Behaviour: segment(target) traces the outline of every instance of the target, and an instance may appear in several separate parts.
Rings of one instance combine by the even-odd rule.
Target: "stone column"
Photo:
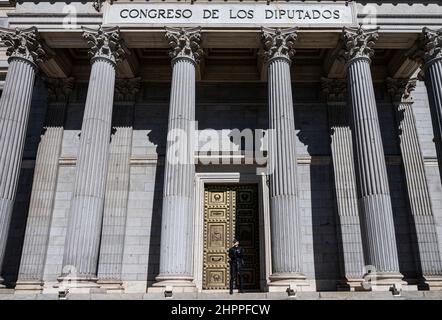
[[[118,28],[101,28],[97,30],[84,28],[83,38],[87,39],[91,48],[89,52],[92,66],[81,131],[79,152],[77,158],[75,182],[68,222],[62,273],[60,280],[79,281],[74,284],[78,288],[87,288],[96,286],[97,276],[97,267],[103,214],[105,190],[108,162],[108,153],[110,140],[116,64],[124,57],[125,52]]]
[[[99,284],[108,291],[117,293],[122,291],[122,283],[121,276],[124,244],[126,225],[127,205],[129,190],[130,168],[130,160],[132,144],[133,122],[133,110],[137,94],[140,88],[140,78],[134,78],[132,79],[120,79],[116,81],[115,90],[115,97],[112,135],[109,154],[109,167],[107,176],[106,193],[104,207],[104,211],[98,272]]]
[[[352,291],[359,289],[363,281],[364,267],[364,260],[358,202],[351,131],[348,119],[347,101],[346,97],[347,93],[347,85],[346,80],[322,78],[322,90],[326,94],[328,109],[328,116],[331,135],[331,150],[334,175],[336,198],[337,204],[339,232],[342,246],[344,274],[344,287],[348,288]]]
[[[294,46],[297,36],[296,28],[278,29],[262,28],[262,38],[268,70],[269,135],[268,170],[270,181],[271,227],[272,247],[272,273],[269,286],[269,291],[284,291],[291,287],[306,285],[305,276],[302,272],[301,235],[300,212],[298,200],[296,139],[290,69],[291,59],[295,53]]]
[[[25,29],[19,29],[13,30],[0,27],[0,39],[7,48],[9,66],[2,95],[0,101],[0,275],[4,258],[8,233],[19,177],[31,101],[35,76],[38,68],[37,64],[47,57],[41,45],[36,27]],[[0,287],[1,289],[3,280],[0,276]]]
[[[178,29],[166,28],[166,37],[171,47],[170,56],[172,60],[172,81],[170,101],[166,158],[164,180],[160,259],[160,273],[156,278],[155,287],[170,287],[176,291],[194,290],[193,277],[193,253],[192,249],[193,239],[194,178],[195,174],[194,157],[195,88],[195,68],[202,54],[200,28]]]
[[[403,167],[405,175],[410,209],[415,227],[418,246],[418,253],[423,280],[430,289],[442,289],[442,266],[439,249],[437,236],[431,203],[428,184],[425,173],[424,162],[418,137],[415,117],[412,109],[413,101],[411,93],[415,88],[416,84],[416,80],[400,79],[387,78],[387,88],[391,95],[395,109],[397,126],[399,131],[400,146],[402,158]]]
[[[431,115],[433,122],[433,127],[435,138],[436,147],[438,152],[438,157],[439,169],[442,178],[442,29],[434,30],[428,28],[424,28],[418,45],[419,49],[416,53],[415,58],[422,63],[422,67],[421,74],[425,81],[428,94]]]
[[[363,238],[365,242],[366,261],[372,271],[366,274],[365,280],[371,285],[371,290],[389,290],[395,285],[399,287],[403,282],[399,267],[393,216],[386,165],[382,142],[373,84],[370,67],[371,57],[374,52],[372,48],[378,37],[377,29],[373,30],[366,30],[360,28],[345,28],[342,36],[344,48],[344,58],[346,59],[347,85],[352,117],[351,121],[354,147],[356,158],[356,167],[360,210],[362,221]]]
[[[18,279],[15,289],[22,292],[33,291],[41,291],[43,288],[43,274],[48,242],[58,172],[58,164],[63,138],[65,115],[65,111],[69,95],[74,87],[74,78],[49,78],[45,80],[48,91],[48,104],[46,115],[45,123],[40,143],[38,147],[28,216]]]

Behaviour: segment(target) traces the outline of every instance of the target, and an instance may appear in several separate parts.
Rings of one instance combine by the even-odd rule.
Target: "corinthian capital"
[[[400,102],[405,100],[409,100],[411,97],[411,93],[416,87],[416,79],[398,79],[388,78],[387,77],[386,82],[387,89],[390,94],[392,98],[393,102]]]
[[[93,4],[92,4],[94,8],[97,12],[100,12],[103,4],[104,0],[94,0]]]
[[[106,0],[94,0],[92,6],[93,4],[94,9],[98,12],[101,12],[103,5],[104,2],[106,2]],[[108,2],[112,5],[114,1],[117,1],[115,0],[108,0]]]
[[[0,28],[0,37],[2,42],[7,48],[7,55],[11,58],[20,58],[25,59],[34,63],[39,63],[46,59],[47,57],[46,53],[41,43],[37,29],[38,28],[33,27],[25,29],[17,29]]]
[[[118,101],[134,101],[136,100],[136,96],[140,89],[141,85],[141,79],[142,78],[138,77],[137,78],[127,79],[117,79],[115,85],[115,100]]]
[[[374,53],[374,49],[372,48],[379,37],[378,28],[374,29],[364,29],[360,26],[357,28],[350,28],[344,27],[341,37],[344,47],[344,49],[341,55],[348,62],[353,59],[362,57],[370,59]]]
[[[73,89],[74,85],[74,80],[73,76],[68,78],[45,78],[44,81],[48,91],[48,102],[67,102],[69,96]]]
[[[83,27],[83,38],[87,40],[90,47],[89,51],[89,55],[92,60],[99,58],[107,59],[116,64],[117,63],[124,59],[128,51],[122,39],[121,40],[120,32],[118,27],[114,27],[104,28],[101,25],[98,30]]]
[[[166,39],[169,43],[170,48],[169,55],[171,59],[174,59],[182,57],[192,59],[197,65],[203,55],[203,51],[201,48],[201,27],[189,28],[172,28],[166,27],[166,33],[165,35]]]
[[[345,80],[341,79],[321,78],[321,88],[328,102],[345,102],[346,100],[347,88],[347,84]]]
[[[442,59],[442,29],[437,30],[433,30],[428,28],[424,28],[421,37],[419,45],[419,49],[417,55],[423,63],[427,63],[435,59]]]
[[[265,57],[267,61],[276,58],[283,58],[291,60],[295,53],[294,45],[297,39],[297,28],[292,28],[282,29],[278,28],[274,29],[272,28],[262,27],[262,40],[265,52]]]

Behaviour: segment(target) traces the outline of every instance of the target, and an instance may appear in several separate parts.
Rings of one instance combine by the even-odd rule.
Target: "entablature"
[[[354,15],[346,20],[351,25],[361,24],[366,27],[379,27],[379,38],[374,47],[376,51],[373,70],[379,70],[379,76],[406,77],[414,73],[420,66],[406,55],[416,43],[424,26],[435,29],[442,28],[442,3],[438,1],[386,1],[381,4],[377,1],[257,1],[253,0],[231,1],[208,0],[182,1],[142,0],[84,1],[33,1],[23,0],[16,3],[15,10],[6,12],[10,28],[36,26],[45,44],[54,54],[43,67],[43,71],[50,76],[66,76],[70,73],[87,73],[89,63],[84,55],[78,54],[88,47],[82,36],[82,27],[97,28],[101,25],[111,25],[119,20],[109,18],[111,10],[137,8],[159,8],[159,5],[173,4],[177,8],[200,8],[196,11],[225,6],[229,8],[267,8],[299,8],[303,5],[312,10],[327,10],[334,6],[338,8],[347,8]],[[202,41],[201,46],[207,54],[199,66],[198,79],[213,79],[213,72],[231,74],[233,79],[240,81],[247,78],[255,80],[265,80],[266,76],[260,53],[262,46],[260,38],[262,22],[251,19],[250,23],[238,23],[230,21],[219,23],[212,19],[208,19],[202,26]],[[293,78],[307,81],[315,81],[321,76],[340,78],[344,76],[344,64],[337,58],[343,24],[324,23],[324,19],[319,23],[299,24],[298,39],[296,43],[297,57],[293,68],[297,68],[297,75]],[[118,74],[123,77],[132,77],[141,72],[156,75],[156,79],[169,79],[169,62],[166,56],[162,57],[151,53],[165,51],[168,45],[164,36],[166,23],[120,23],[119,27],[124,41],[133,54],[119,67]],[[225,53],[230,50],[237,50],[233,56]],[[271,18],[269,26],[277,20]],[[244,57],[244,53],[251,53],[250,56]],[[310,55],[310,51],[319,53]]]

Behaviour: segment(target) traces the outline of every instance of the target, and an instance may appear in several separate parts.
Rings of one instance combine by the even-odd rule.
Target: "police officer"
[[[233,284],[235,280],[235,283],[239,275],[239,292],[242,293],[243,291],[243,278],[242,269],[244,262],[244,252],[243,248],[239,246],[239,241],[236,239],[233,240],[233,245],[228,252],[230,260],[230,294],[233,294]]]

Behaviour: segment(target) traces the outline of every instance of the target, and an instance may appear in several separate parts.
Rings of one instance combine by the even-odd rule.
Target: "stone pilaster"
[[[103,214],[105,190],[107,173],[115,79],[115,69],[118,62],[123,59],[126,51],[121,39],[118,28],[101,28],[97,30],[84,28],[83,37],[88,40],[92,66],[81,131],[79,152],[77,158],[75,183],[69,216],[61,280],[69,279],[73,282],[72,289],[87,290],[91,287],[96,286],[98,257]]]
[[[58,168],[58,163],[62,144],[64,128],[65,111],[68,101],[68,97],[74,86],[74,78],[49,78],[45,80],[48,91],[48,104],[44,126],[37,152],[29,211],[27,220],[26,229],[18,280],[15,289],[20,292],[39,291],[43,290],[43,274],[48,242],[49,238],[49,233],[55,196]]]
[[[295,52],[294,47],[297,37],[297,28],[281,29],[262,28],[262,38],[268,70],[269,135],[268,170],[270,181],[271,229],[272,241],[272,272],[270,279],[269,290],[274,291],[284,290],[297,285],[305,285],[305,276],[302,272],[301,237],[300,212],[298,199],[296,144],[296,139],[290,69],[291,60]]]
[[[118,79],[115,85],[115,89],[113,125],[113,132],[111,140],[109,155],[109,164],[106,187],[106,194],[104,206],[104,211],[98,272],[99,284],[110,292],[120,292],[123,290],[121,276],[124,244],[126,225],[127,205],[129,190],[130,168],[130,160],[132,144],[133,124],[133,110],[137,94],[140,90],[141,78],[134,78],[132,79]]]
[[[442,177],[442,29],[434,30],[428,28],[424,28],[418,44],[418,49],[413,57],[422,64],[421,74],[425,82],[427,89],[435,139],[436,148],[438,153],[438,157],[439,169]]]
[[[33,28],[15,30],[0,28],[0,39],[7,48],[9,66],[2,95],[0,101],[0,275],[4,257],[8,233],[19,177],[31,101],[36,71],[38,69],[37,64],[46,58],[46,54],[40,42],[37,30],[34,26]],[[3,280],[0,276],[0,287],[2,287]]]
[[[424,162],[418,137],[415,117],[412,109],[413,101],[411,94],[416,85],[416,80],[387,78],[387,85],[388,91],[390,92],[395,109],[397,126],[399,131],[399,139],[403,165],[406,181],[409,204],[415,228],[418,245],[418,253],[423,279],[430,289],[442,289],[442,266],[439,249],[428,184],[425,173]]]
[[[348,288],[352,291],[360,288],[363,280],[364,268],[364,260],[358,203],[351,130],[348,119],[347,100],[347,85],[346,80],[322,78],[322,89],[326,97],[328,108],[328,118],[331,136],[331,150],[334,175],[336,198],[337,204],[339,232],[341,239],[343,257],[344,286]]]
[[[194,157],[195,86],[195,68],[202,54],[200,28],[178,29],[166,28],[166,37],[171,48],[170,53],[173,68],[169,114],[167,146],[167,150],[164,179],[163,202],[160,259],[160,273],[157,277],[154,286],[162,288],[169,286],[178,291],[194,290],[193,277],[193,237],[194,179],[195,174]]]
[[[373,47],[378,37],[377,29],[373,30],[366,30],[360,28],[344,28],[342,38],[345,49],[343,53],[346,63],[348,96],[352,115],[351,119],[356,165],[360,212],[362,219],[363,240],[365,241],[365,253],[366,263],[371,266],[372,272],[366,274],[365,279],[372,290],[390,290],[393,285],[401,286],[403,277],[399,271],[397,248],[393,216],[386,165],[382,142],[373,84],[370,67],[371,57],[374,53]]]

